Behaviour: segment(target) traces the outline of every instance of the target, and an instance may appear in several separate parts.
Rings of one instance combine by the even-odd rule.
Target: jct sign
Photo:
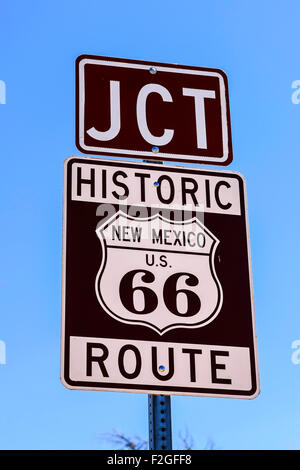
[[[69,388],[238,397],[253,398],[259,391],[256,351],[256,346],[244,181],[240,175],[235,173],[158,165],[73,157],[65,162],[64,197],[64,243],[62,335],[62,382]]]
[[[85,153],[127,156],[138,158],[227,165],[232,161],[232,153],[227,78],[222,70],[177,65],[91,56],[80,56],[76,62],[77,101],[76,106],[76,143],[79,150]]]

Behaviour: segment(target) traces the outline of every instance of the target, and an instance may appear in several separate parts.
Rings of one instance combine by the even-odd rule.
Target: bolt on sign
[[[244,398],[254,398],[259,391],[246,201],[244,179],[237,173],[160,165],[77,157],[71,157],[65,161],[64,176],[64,214],[61,378],[64,385],[72,389],[80,389]]]
[[[132,158],[171,161],[203,163],[219,165],[228,165],[232,160],[232,150],[228,88],[226,75],[222,70],[216,69],[103,57],[83,55],[76,60],[76,145],[81,152],[91,154],[126,156]]]

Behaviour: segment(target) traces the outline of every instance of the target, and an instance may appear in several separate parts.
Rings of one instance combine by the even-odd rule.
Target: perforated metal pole
[[[171,416],[171,397],[162,395],[154,395],[150,394],[148,397],[149,428],[149,450],[171,450],[172,448]]]

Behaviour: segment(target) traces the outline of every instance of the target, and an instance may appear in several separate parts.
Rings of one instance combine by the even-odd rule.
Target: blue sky
[[[299,48],[299,1],[274,2],[268,1],[163,1],[153,0],[149,2],[112,0],[108,2],[70,0],[45,2],[29,0],[25,2],[19,1],[1,2],[0,23],[0,79],[6,83],[6,104],[0,104],[1,211],[2,229],[0,233],[1,264],[0,281],[1,296],[0,339],[6,346],[6,364],[0,364],[0,449],[91,449],[112,448],[113,444],[102,439],[102,434],[116,430],[148,439],[147,396],[142,394],[72,391],[63,388],[59,380],[61,275],[62,191],[63,162],[66,157],[80,154],[75,146],[74,105],[74,61],[81,53],[220,68],[228,73],[234,158],[228,170],[239,171],[246,177],[247,185],[261,389],[261,394],[254,400],[184,397],[179,396],[172,398],[174,448],[179,446],[179,433],[187,431],[194,437],[194,449],[204,448],[210,438],[218,449],[300,449],[299,423],[300,419],[299,397],[300,365],[292,362],[292,342],[300,338],[299,291],[299,179],[300,163],[299,141],[300,105],[292,103],[292,82],[300,79]]]

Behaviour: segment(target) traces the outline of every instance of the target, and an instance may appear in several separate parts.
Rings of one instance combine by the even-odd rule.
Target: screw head
[[[156,74],[157,73],[157,69],[155,67],[151,67],[150,66],[149,71],[151,74]]]
[[[160,186],[159,185],[159,182],[157,181],[156,181],[152,184],[156,187]]]
[[[158,153],[159,151],[159,147],[155,146],[152,147],[152,152],[154,153]]]
[[[158,368],[158,369],[160,373],[164,373],[165,371],[166,370],[164,365],[160,365]]]

